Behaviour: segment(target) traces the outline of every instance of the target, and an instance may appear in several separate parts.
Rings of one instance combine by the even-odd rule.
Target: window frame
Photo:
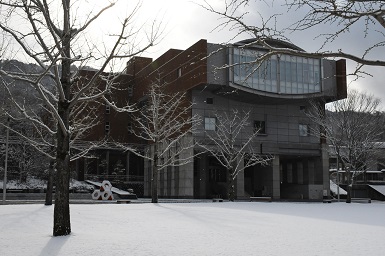
[[[253,127],[253,128],[254,133],[257,133],[257,135],[265,135],[267,134],[266,129],[266,121],[264,120],[254,120]],[[257,124],[262,124],[262,126],[258,126]],[[257,130],[258,129],[260,130]]]
[[[308,137],[309,135],[309,125],[307,124],[299,124],[299,136],[302,137]],[[307,129],[304,129],[305,128]]]
[[[207,131],[215,131],[216,129],[216,118],[214,117],[204,117],[204,130]]]

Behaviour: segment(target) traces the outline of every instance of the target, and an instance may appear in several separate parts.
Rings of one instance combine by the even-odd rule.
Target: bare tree
[[[3,44],[2,52],[8,53],[6,57],[24,58],[29,62],[37,64],[41,69],[34,73],[25,73],[21,71],[6,71],[0,67],[0,76],[8,79],[2,79],[2,84],[12,99],[12,91],[8,89],[17,82],[25,82],[34,90],[52,119],[53,126],[48,125],[21,104],[13,100],[14,107],[31,123],[45,133],[55,137],[55,142],[53,146],[50,140],[41,140],[33,142],[28,136],[23,136],[37,147],[55,147],[56,153],[50,157],[55,159],[56,175],[56,184],[53,235],[58,236],[71,234],[69,203],[69,192],[71,135],[73,131],[71,124],[71,112],[82,103],[99,99],[108,100],[103,96],[114,89],[114,84],[119,75],[111,72],[114,64],[119,60],[132,57],[152,46],[157,38],[159,30],[153,25],[147,36],[147,42],[141,45],[133,41],[139,38],[141,29],[136,30],[131,27],[133,17],[140,7],[139,3],[128,17],[122,20],[120,30],[111,36],[115,42],[111,45],[94,45],[88,38],[87,31],[93,22],[116,4],[112,0],[108,5],[96,12],[90,10],[84,19],[75,16],[80,9],[80,4],[87,4],[80,1],[63,0],[58,3],[54,1],[38,0],[24,1],[0,0],[0,6],[1,18],[0,29],[10,42],[9,44]],[[92,61],[99,60],[99,68],[85,83],[79,84],[79,71],[72,69],[71,65],[76,65],[81,68]],[[106,83],[103,88],[96,88],[96,82],[102,80]],[[48,85],[44,81],[45,76],[51,78]],[[131,111],[131,107],[126,107],[124,111]],[[8,49],[4,49],[4,45],[8,45]],[[113,102],[107,103],[116,106]]]
[[[168,91],[167,84],[162,84],[158,80],[156,83],[152,83],[146,95],[140,103],[138,112],[134,114],[133,126],[132,133],[138,138],[147,143],[147,148],[143,151],[131,149],[134,153],[142,157],[151,164],[151,191],[152,203],[158,203],[158,187],[159,179],[158,174],[170,166],[182,166],[192,161],[194,156],[193,151],[194,143],[191,135],[200,120],[197,116],[191,116],[191,111],[192,103],[190,103],[185,93],[172,93]]]
[[[218,15],[220,19],[219,25],[213,29],[228,29],[235,32],[234,38],[240,35],[247,34],[256,39],[243,47],[255,45],[263,46],[270,51],[257,57],[253,63],[260,63],[272,56],[279,54],[288,54],[292,56],[297,56],[319,58],[345,58],[357,63],[357,68],[351,73],[357,77],[366,73],[361,67],[366,66],[385,66],[385,60],[375,52],[382,52],[385,45],[384,35],[385,31],[385,2],[380,0],[371,1],[353,0],[342,1],[338,0],[297,0],[275,1],[253,0],[233,0],[225,1],[222,9],[213,6],[208,1],[204,0],[203,8]],[[366,39],[365,51],[357,54],[345,49],[343,44],[330,49],[329,44],[334,43],[341,37],[357,27],[361,28],[362,40],[371,35],[377,35],[376,41],[372,43]],[[300,49],[278,48],[274,46],[269,39],[280,39],[290,42],[289,37],[299,36],[303,40],[304,32],[318,28],[316,38],[308,38],[318,45],[318,50],[311,52],[306,52]],[[319,32],[324,24],[328,24],[328,33]],[[259,7],[264,7],[267,11],[259,11]]]
[[[236,196],[235,193],[235,180],[238,174],[247,168],[258,164],[267,166],[274,157],[268,154],[257,153],[255,149],[255,139],[260,131],[261,127],[254,127],[254,131],[247,133],[247,127],[250,127],[249,122],[249,112],[241,113],[234,108],[230,113],[226,112],[222,114],[218,113],[215,114],[215,128],[210,131],[206,131],[206,135],[209,139],[211,143],[204,142],[200,142],[199,145],[215,157],[223,167],[225,167],[227,171],[227,190],[229,200],[234,201]]]
[[[307,113],[310,118],[321,129],[313,129],[313,133],[325,139],[330,146],[329,151],[330,155],[335,155],[346,174],[346,182],[348,186],[348,195],[347,202],[351,201],[351,189],[355,178],[371,168],[376,168],[376,164],[381,150],[378,145],[378,141],[383,132],[384,117],[379,111],[380,100],[371,95],[352,90],[349,91],[347,99],[337,101],[330,103],[329,108],[325,111],[324,102],[323,104],[312,102],[311,107]]]

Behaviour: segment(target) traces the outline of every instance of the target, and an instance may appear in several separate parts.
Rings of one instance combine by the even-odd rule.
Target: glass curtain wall
[[[266,52],[246,49],[233,48],[232,60],[233,82],[240,85],[263,91],[275,93],[288,94],[304,94],[321,92],[321,60],[314,58],[307,58],[287,55],[273,56],[266,60],[260,63],[256,63],[256,59],[264,54]]]

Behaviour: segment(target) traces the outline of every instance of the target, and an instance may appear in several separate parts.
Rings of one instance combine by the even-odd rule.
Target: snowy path
[[[65,237],[51,237],[53,208],[41,205],[0,205],[0,255],[137,255],[293,255],[297,256],[304,255],[380,255],[385,252],[385,203],[361,204],[334,203],[330,204],[314,203],[228,203],[140,204],[71,205],[72,235]]]

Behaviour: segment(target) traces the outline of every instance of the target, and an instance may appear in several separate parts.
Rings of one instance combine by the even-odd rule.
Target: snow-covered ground
[[[197,255],[307,255],[339,255],[385,255],[385,203],[376,202],[371,204],[341,203],[324,204],[320,203],[277,203],[225,202],[219,203],[108,204],[72,204],[71,210],[72,234],[65,237],[52,237],[53,206],[36,205],[0,205],[0,255],[66,255]]]
[[[6,186],[7,189],[43,189],[47,188],[46,181],[32,177],[28,177],[26,181],[27,182],[22,182],[22,183],[16,180],[8,180]],[[79,181],[72,179],[70,181],[70,189],[92,191],[94,187],[94,186],[90,185],[83,181]],[[0,188],[3,188],[3,180],[0,180]]]

